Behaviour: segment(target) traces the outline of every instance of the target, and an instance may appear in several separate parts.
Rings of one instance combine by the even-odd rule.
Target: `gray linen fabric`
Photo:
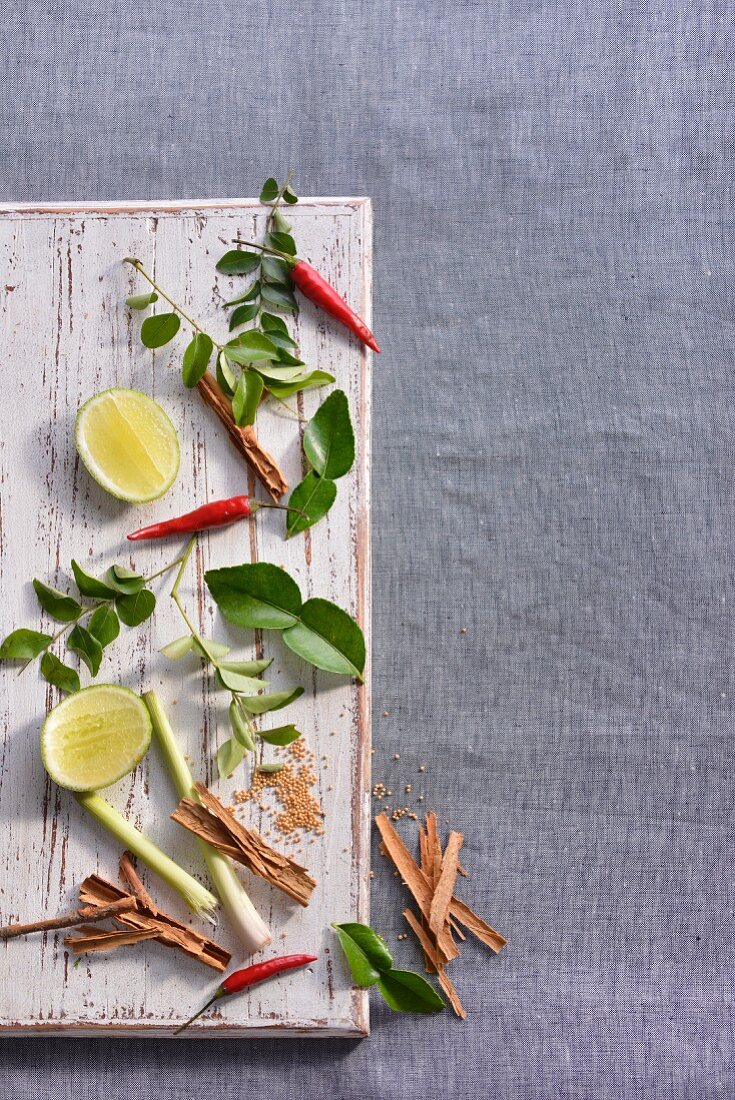
[[[30,1040],[0,1045],[0,1094],[10,1100],[234,1097],[405,1100],[443,1097],[566,1100],[733,1096],[734,679],[733,280],[735,109],[733,4],[725,0],[535,3],[420,0],[292,0],[279,4],[153,0],[144,8],[69,0],[0,0],[4,36],[0,197],[5,200],[253,195],[265,174],[293,165],[303,194],[370,194],[376,213],[375,328],[385,352],[375,363],[375,778],[413,777],[425,761],[427,799],[467,835],[465,897],[509,935],[511,948],[496,960],[469,943],[456,975],[470,1020],[396,1018],[375,1003],[373,1037],[365,1042],[202,1043]],[[397,883],[377,856],[373,920],[395,941],[403,898]],[[402,960],[417,961],[409,943],[396,945]]]

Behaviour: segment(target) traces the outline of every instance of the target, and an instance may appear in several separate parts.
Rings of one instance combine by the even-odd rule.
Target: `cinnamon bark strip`
[[[65,937],[63,943],[77,954],[114,950],[119,947],[133,945],[141,941],[155,938],[157,934],[154,929],[148,930],[125,931],[113,930],[100,930],[92,926],[84,926],[80,929],[81,935]]]
[[[426,876],[418,866],[384,812],[374,819],[380,832],[388,854],[417,902],[425,920],[429,922],[433,889]],[[442,958],[446,962],[458,956],[459,952],[447,927],[443,927],[437,937],[437,945]]]
[[[125,896],[111,902],[100,908],[85,906],[76,910],[72,913],[25,924],[12,924],[0,929],[0,940],[7,940],[35,932],[51,930],[77,926],[87,922],[98,922],[120,914],[135,907],[135,899]]]
[[[427,842],[429,861],[431,869],[429,877],[435,888],[441,874],[442,854],[441,844],[438,836],[437,823],[437,816],[435,812],[429,811],[426,816]]]
[[[461,924],[497,954],[507,943],[506,939],[472,911],[466,904],[455,897],[451,899],[450,912],[451,917]]]
[[[133,862],[133,857],[131,852],[127,851],[121,856],[119,864],[120,881],[128,884],[134,894],[147,908],[156,909],[155,904],[139,876]]]
[[[254,830],[247,828],[235,819],[209,790],[199,782],[193,786],[201,802],[185,797],[171,816],[175,821],[231,858],[243,864],[254,874],[264,879],[302,906],[307,906],[316,883],[306,869],[290,858],[274,849]]]
[[[455,832],[450,832],[446,848],[442,860],[439,878],[434,885],[434,893],[432,898],[429,916],[429,927],[436,937],[448,922],[450,906],[456,881],[458,857],[464,838],[462,834]]]
[[[426,827],[423,823],[419,822],[419,841],[420,867],[422,871],[428,878],[431,874],[431,865],[428,840]],[[430,973],[436,972],[436,968],[432,962],[430,955],[425,951],[423,951],[424,964],[425,972]],[[421,921],[422,929],[428,936],[428,924],[422,916]]]
[[[274,501],[278,502],[289,487],[274,458],[262,448],[252,427],[239,428],[234,419],[230,403],[220,389],[215,378],[210,372],[206,372],[197,387],[203,400],[215,413],[225,428],[232,443],[239,453],[243,456]]]
[[[226,968],[231,958],[231,952],[159,909],[154,905],[149,906],[98,875],[92,875],[85,879],[80,888],[80,899],[87,904],[104,905],[117,898],[131,897],[136,907],[120,913],[116,919],[119,923],[135,930],[155,932],[151,937],[168,947],[177,948],[187,955],[220,972]]]
[[[405,909],[403,914],[416,936],[425,954],[430,960],[433,967],[438,976],[439,981],[456,1015],[464,1020],[467,1014],[451,981],[447,975],[436,948],[433,942],[411,910]]]

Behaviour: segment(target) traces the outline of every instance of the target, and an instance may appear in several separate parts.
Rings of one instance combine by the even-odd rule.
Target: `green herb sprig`
[[[62,662],[51,650],[51,646],[68,634],[66,648],[80,657],[94,679],[98,674],[104,651],[119,635],[121,622],[128,627],[138,627],[152,615],[156,605],[155,595],[147,586],[154,580],[178,566],[183,559],[179,557],[150,576],[144,577],[119,564],[112,565],[101,579],[91,575],[74,559],[71,564],[79,599],[35,579],[33,585],[40,607],[53,619],[63,624],[56,633],[50,634],[22,628],[12,631],[0,645],[0,661],[22,660],[21,673],[36,657],[41,656],[40,671],[45,680],[66,694],[81,690],[78,671]]]
[[[442,998],[425,978],[413,971],[394,969],[392,956],[384,939],[368,925],[349,922],[341,924],[331,924],[336,932],[355,984],[364,989],[376,985],[386,1003],[395,1011],[415,1013],[433,1013],[441,1011],[446,1007]]]
[[[292,723],[269,730],[256,729],[253,720],[264,714],[283,709],[302,695],[304,690],[301,686],[277,692],[263,693],[263,689],[270,685],[259,676],[272,664],[272,658],[247,661],[226,659],[230,651],[228,646],[205,639],[197,632],[186,611],[179,595],[179,588],[189,558],[196,542],[196,535],[188,544],[171,591],[171,596],[190,633],[166,645],[161,652],[176,661],[192,651],[213,669],[217,686],[230,692],[229,719],[233,736],[221,745],[217,755],[219,776],[223,778],[229,776],[242,761],[247,753],[255,752],[260,742],[278,746],[287,746],[302,736],[300,732]],[[269,771],[280,770],[280,764],[262,766]]]
[[[351,469],[355,458],[355,439],[346,394],[341,390],[334,390],[323,402],[306,427],[303,438],[303,452],[311,468],[301,482],[294,488],[288,504],[300,512],[287,512],[286,531],[287,537],[304,531],[326,515],[337,497],[336,479],[341,478]]]
[[[235,625],[246,628],[280,630],[285,643],[292,651],[317,668],[334,673],[351,676],[362,682],[366,656],[364,636],[357,622],[348,614],[332,602],[316,597],[303,602],[299,587],[286,571],[269,563],[260,562],[206,571],[204,579],[224,618]]]

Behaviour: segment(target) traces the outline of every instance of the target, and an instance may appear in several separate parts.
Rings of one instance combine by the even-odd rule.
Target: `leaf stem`
[[[197,541],[197,534],[194,534],[180,560],[180,567],[170,593],[171,597],[180,613],[191,635],[201,648],[209,661],[216,669],[217,661],[187,615],[179,596],[178,591],[187,563]]]
[[[196,331],[205,335],[210,335],[168,295],[144,268],[138,259],[131,257],[126,257],[123,262],[128,263],[144,277],[149,283],[173,308],[177,313],[193,327]],[[210,337],[214,346],[222,351],[223,345],[219,343]]]

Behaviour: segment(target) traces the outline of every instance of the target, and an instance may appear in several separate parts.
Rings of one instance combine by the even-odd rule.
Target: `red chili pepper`
[[[339,321],[358,336],[361,341],[377,353],[380,349],[372,333],[365,323],[352,309],[333,287],[309,264],[303,260],[298,260],[290,271],[295,284],[307,298]]]
[[[211,502],[183,515],[136,530],[127,536],[130,541],[164,538],[170,535],[193,533],[219,527],[225,526],[251,515],[260,508],[264,507],[297,512],[302,515],[299,509],[292,509],[287,506],[253,500],[244,495]]]
[[[305,296],[356,334],[361,341],[376,352],[380,354],[380,349],[372,333],[365,323],[352,309],[334,288],[306,261],[297,259],[279,250],[239,239],[235,239],[233,243],[255,248],[279,257],[290,265],[293,281]]]
[[[196,1013],[173,1033],[177,1035],[198,1018],[218,999],[241,991],[285,971],[305,966],[317,960],[318,956],[305,954],[295,954],[275,958],[249,966],[232,973],[218,986],[210,1000]]]

